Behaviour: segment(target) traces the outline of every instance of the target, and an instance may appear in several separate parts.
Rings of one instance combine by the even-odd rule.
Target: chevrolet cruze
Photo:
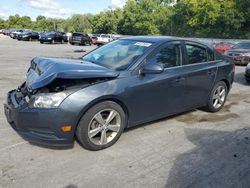
[[[114,144],[120,137],[124,129],[155,120],[201,107],[210,112],[217,112],[223,107],[233,82],[234,76],[234,64],[228,61],[210,47],[201,43],[184,39],[167,37],[131,37],[114,41],[85,55],[80,59],[65,59],[36,57],[31,62],[26,81],[19,87],[9,92],[4,107],[7,119],[11,126],[25,139],[33,143],[55,146],[72,146],[76,138],[84,148],[91,150],[98,150],[106,148]]]

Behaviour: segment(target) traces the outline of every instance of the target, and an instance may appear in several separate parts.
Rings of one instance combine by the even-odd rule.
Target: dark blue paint
[[[164,37],[130,37],[129,40],[133,40],[149,42],[154,42],[154,44],[148,52],[126,71],[119,72],[87,62],[78,60],[43,58],[36,58],[32,61],[39,67],[41,74],[39,77],[34,70],[29,70],[27,82],[32,89],[36,89],[44,86],[52,82],[55,78],[72,79],[99,78],[113,78],[102,82],[96,83],[72,93],[65,99],[57,109],[32,109],[28,108],[26,103],[15,108],[10,104],[5,104],[5,112],[8,120],[13,127],[25,138],[35,142],[52,145],[72,145],[74,140],[74,133],[81,116],[92,106],[101,101],[108,100],[112,100],[120,104],[126,113],[128,121],[127,127],[131,127],[140,124],[203,106],[207,104],[209,94],[216,83],[221,80],[225,81],[230,89],[233,82],[234,74],[233,66],[230,62],[223,60],[219,60],[191,65],[186,65],[186,60],[183,54],[183,66],[161,70],[156,66],[145,66],[145,57],[153,50],[165,43],[173,41],[179,41],[183,42],[186,40]],[[72,125],[75,129],[69,133],[64,133],[59,129],[64,125]],[[158,74],[142,74],[143,66],[145,70],[158,72]]]
[[[32,89],[37,89],[47,85],[54,81],[56,78],[67,79],[73,79],[96,78],[108,78],[117,77],[119,74],[119,72],[88,62],[80,60],[65,59],[47,58],[41,58],[37,57],[32,60],[32,64],[34,64],[38,67],[42,74],[38,75],[36,71],[37,70],[30,69],[27,74],[27,82],[28,86]]]

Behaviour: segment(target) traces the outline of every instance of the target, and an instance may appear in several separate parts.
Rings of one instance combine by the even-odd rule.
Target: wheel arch
[[[229,93],[230,87],[231,89],[230,82],[226,79],[221,79],[220,81],[225,83],[227,87]]]
[[[79,123],[81,120],[81,119],[88,110],[97,104],[103,102],[107,101],[111,101],[117,103],[123,110],[126,116],[126,122],[125,129],[128,125],[129,119],[129,111],[127,105],[119,98],[115,96],[106,96],[104,97],[103,97],[96,99],[88,104],[89,105],[85,106],[79,114],[77,118],[77,120],[74,127],[74,135],[75,135],[77,127],[78,127]]]

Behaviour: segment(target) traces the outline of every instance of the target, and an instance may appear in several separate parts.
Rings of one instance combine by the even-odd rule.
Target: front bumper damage
[[[26,140],[32,143],[46,146],[61,147],[72,147],[74,142],[74,131],[72,130],[71,132],[65,133],[61,131],[61,126],[66,125],[73,124],[74,120],[67,116],[67,112],[61,109],[43,109],[29,108],[28,105],[27,99],[23,98],[21,100],[17,97],[20,91],[18,90],[13,90],[8,93],[6,101],[4,105],[4,109],[5,115],[9,123],[14,130],[22,137]]]

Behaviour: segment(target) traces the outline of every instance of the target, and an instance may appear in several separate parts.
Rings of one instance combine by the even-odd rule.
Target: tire
[[[44,42],[40,41],[41,44],[44,44],[42,43]]]
[[[221,81],[216,84],[211,92],[209,97],[207,106],[204,109],[209,112],[216,112],[220,111],[223,107],[226,101],[228,93],[228,88],[225,82]],[[222,94],[221,94],[223,90],[224,90],[223,96]],[[217,101],[217,106],[216,103],[216,99]]]
[[[125,127],[126,123],[126,116],[121,106],[114,102],[110,101],[106,101],[97,104],[91,108],[84,114],[79,123],[76,132],[76,136],[81,145],[86,149],[94,151],[103,149],[107,148],[111,146],[118,140],[122,133]],[[116,114],[107,125],[105,125],[109,115],[114,115],[112,114]],[[102,135],[106,135],[106,139],[101,139]],[[100,122],[100,118],[104,122],[103,126]],[[100,117],[98,122],[95,117]],[[93,130],[96,130],[93,134]],[[92,131],[92,137],[91,134],[91,129]],[[115,130],[111,130],[111,128],[114,129]],[[105,136],[102,137],[105,138]],[[116,123],[114,124],[111,123]]]

